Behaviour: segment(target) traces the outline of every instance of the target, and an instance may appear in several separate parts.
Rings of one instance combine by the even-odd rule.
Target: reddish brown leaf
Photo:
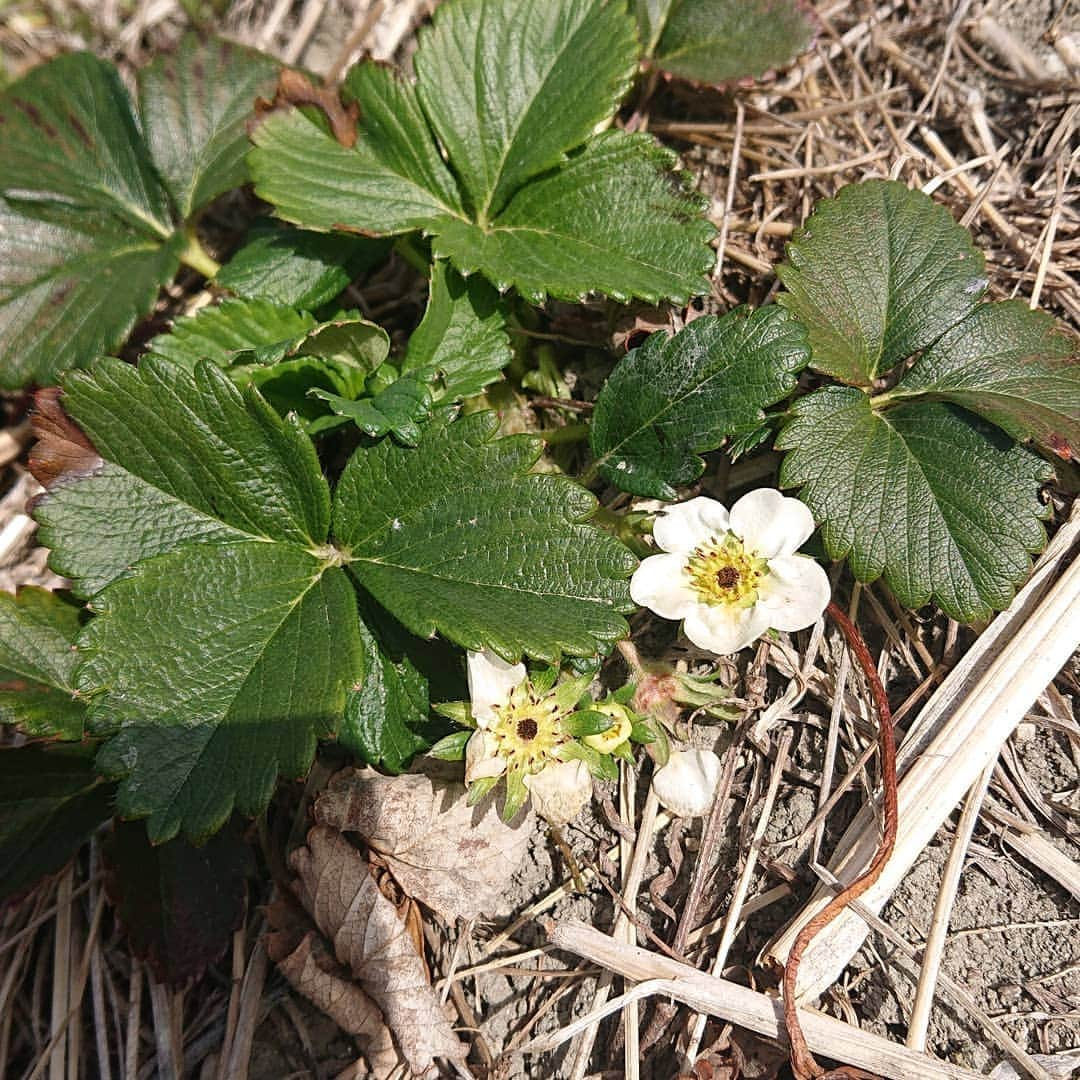
[[[32,474],[43,486],[48,487],[62,477],[87,475],[102,465],[102,460],[95,447],[78,425],[66,414],[61,403],[62,392],[57,386],[39,389],[34,396],[35,407],[32,419],[32,429],[37,441],[29,453],[29,467]]]
[[[148,962],[157,980],[179,987],[196,978],[225,951],[233,931],[242,924],[246,905],[246,879],[251,871],[251,853],[238,825],[230,822],[198,849],[181,838],[153,847],[149,842],[144,821],[118,822],[105,847],[107,891],[126,930],[134,953]]]

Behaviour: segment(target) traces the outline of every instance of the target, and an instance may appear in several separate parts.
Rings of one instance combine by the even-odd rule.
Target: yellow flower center
[[[496,720],[487,728],[497,741],[497,754],[506,759],[508,770],[520,770],[526,773],[539,773],[554,757],[554,750],[568,739],[562,725],[563,712],[551,695],[543,696],[536,694],[527,682],[515,687],[505,705],[495,707]]]
[[[745,608],[757,603],[759,582],[768,572],[768,560],[749,553],[741,540],[729,531],[720,539],[698,547],[688,560],[685,571],[702,602]]]

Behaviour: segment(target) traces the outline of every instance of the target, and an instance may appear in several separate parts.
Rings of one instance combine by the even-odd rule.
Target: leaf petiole
[[[184,231],[187,242],[185,248],[180,254],[180,260],[182,264],[194,270],[209,280],[214,279],[221,268],[219,263],[210,256],[200,242],[194,229],[190,227]]]

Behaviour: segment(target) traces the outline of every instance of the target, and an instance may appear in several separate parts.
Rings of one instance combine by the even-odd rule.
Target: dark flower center
[[[716,574],[716,582],[719,587],[726,589],[732,588],[739,584],[740,578],[739,570],[732,566],[724,566]]]
[[[536,720],[530,717],[528,717],[519,721],[516,729],[518,737],[526,741],[535,738],[538,733],[538,726]]]

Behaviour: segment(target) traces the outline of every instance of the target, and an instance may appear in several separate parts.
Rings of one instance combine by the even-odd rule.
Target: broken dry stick
[[[699,1012],[709,1014],[784,1043],[787,1038],[781,1002],[722,978],[706,974],[670,958],[616,940],[578,920],[543,921],[552,945],[645,985],[635,986],[631,992],[637,1001],[649,995],[678,1001]],[[800,1009],[801,1026],[810,1047],[824,1056],[839,1059],[893,1080],[973,1080],[982,1075],[917,1052],[809,1009]],[[530,1053],[546,1052],[603,1018],[599,1013],[590,1013],[567,1027],[532,1041],[521,1049]],[[617,1011],[626,1003],[622,998],[608,1002],[606,1008]]]

